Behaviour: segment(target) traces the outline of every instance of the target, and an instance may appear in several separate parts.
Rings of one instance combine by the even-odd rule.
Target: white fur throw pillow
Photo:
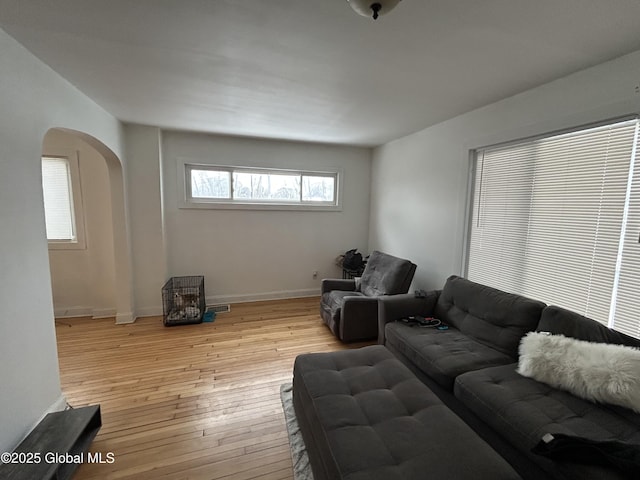
[[[640,413],[640,350],[628,346],[588,342],[566,337],[562,335],[551,335],[545,332],[530,332],[520,341],[518,373],[563,390],[590,401],[617,405],[629,408]]]

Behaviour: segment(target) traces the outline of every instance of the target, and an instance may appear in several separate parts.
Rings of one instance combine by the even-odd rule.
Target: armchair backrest
[[[360,282],[360,289],[363,294],[367,296],[371,296],[392,295],[406,293],[410,286],[417,266],[408,260],[399,258],[379,251],[374,251],[369,257]]]

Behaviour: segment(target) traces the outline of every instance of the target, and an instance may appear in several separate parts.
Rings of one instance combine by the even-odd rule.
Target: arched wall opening
[[[83,199],[84,225],[86,236],[86,247],[79,251],[49,249],[55,316],[68,316],[115,317],[117,323],[129,323],[134,321],[131,288],[131,259],[126,224],[125,193],[122,163],[115,153],[103,143],[92,136],[79,131],[62,128],[49,129],[43,139],[43,155],[64,156],[69,153],[76,154],[82,181],[81,194]]]

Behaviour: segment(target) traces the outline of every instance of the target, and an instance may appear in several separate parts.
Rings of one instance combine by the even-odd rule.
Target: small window
[[[332,176],[303,175],[302,180],[302,200],[306,202],[331,202],[335,201],[336,178]]]
[[[199,169],[190,169],[191,177],[191,195],[193,199],[231,199],[231,189],[230,172],[226,171],[207,170]]]
[[[46,234],[51,248],[84,248],[84,240],[82,219],[80,205],[81,207],[77,158],[45,156],[42,159],[42,181],[46,228]]]
[[[235,171],[233,174],[233,199],[241,201],[244,200],[249,201],[268,202],[299,203],[301,200],[301,183],[299,174],[293,174],[277,172],[251,172]]]
[[[314,172],[259,168],[253,168],[184,164],[186,195],[186,202],[190,205],[210,205],[223,208],[230,205],[250,207],[258,205],[264,208],[275,207],[293,207],[331,209],[338,206],[338,172]]]

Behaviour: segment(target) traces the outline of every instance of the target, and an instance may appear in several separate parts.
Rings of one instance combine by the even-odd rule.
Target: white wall
[[[114,316],[116,312],[115,291],[115,266],[111,201],[111,191],[106,161],[95,149],[79,138],[69,133],[58,130],[51,130],[46,135],[43,144],[43,155],[64,155],[69,151],[77,151],[81,192],[74,192],[74,196],[80,195],[83,202],[84,223],[86,240],[86,248],[78,249],[49,249],[49,255],[55,317],[90,316],[99,317]]]
[[[160,128],[130,124],[125,126],[127,157],[127,170],[129,186],[129,211],[132,219],[131,226],[131,235],[132,249],[135,253],[132,257],[134,273],[133,289],[136,307],[135,316],[157,315],[162,314],[161,299],[161,289],[168,277],[166,247],[163,218],[162,180],[161,162],[162,156],[160,140],[161,136]]]
[[[374,152],[372,168],[372,192],[369,246],[412,259],[418,266],[413,286],[427,289],[440,288],[449,274],[461,274],[468,187],[469,153],[470,149],[580,125],[640,111],[640,51],[613,61],[602,64],[455,118],[377,148]]]
[[[350,247],[367,251],[371,149],[367,149],[168,131],[162,131],[156,127],[129,124],[125,127],[129,205],[134,275],[133,287],[137,316],[162,314],[161,287],[170,276],[204,274],[208,303],[246,301],[318,294],[321,278],[341,275],[333,260]],[[340,168],[344,172],[343,209],[338,212],[223,210],[179,209],[178,158],[199,162],[302,169]],[[312,271],[319,271],[315,280]]]
[[[121,126],[115,119],[46,66],[4,32],[0,31],[0,149],[0,325],[0,451],[11,450],[49,409],[62,406],[54,328],[52,296],[44,219],[41,178],[41,164],[42,140],[51,127],[63,127],[86,132],[106,144],[114,154],[121,158]]]
[[[370,149],[173,132],[163,132],[163,179],[168,271],[171,276],[204,274],[206,294],[210,301],[225,302],[310,295],[319,294],[320,279],[340,274],[334,263],[335,258],[349,248],[357,248],[367,252],[370,172]],[[200,163],[259,166],[296,169],[320,169],[338,167],[344,171],[343,211],[275,211],[188,209],[179,209],[177,162],[179,158]],[[318,271],[318,278],[312,278],[313,270]]]

